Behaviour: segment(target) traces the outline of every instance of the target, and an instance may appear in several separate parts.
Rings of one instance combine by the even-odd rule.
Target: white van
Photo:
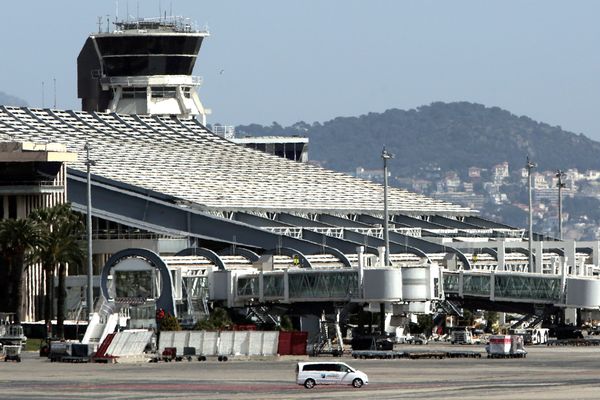
[[[309,389],[319,384],[351,385],[356,388],[360,388],[364,385],[368,384],[368,378],[366,374],[349,366],[342,362],[299,362],[296,368],[297,380],[297,384],[302,385]]]

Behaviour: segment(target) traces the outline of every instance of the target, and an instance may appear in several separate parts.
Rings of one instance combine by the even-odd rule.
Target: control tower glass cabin
[[[191,75],[203,40],[209,32],[193,30],[190,24],[183,18],[163,18],[121,22],[115,22],[116,29],[112,32],[92,34],[88,37],[77,59],[78,75],[78,97],[82,99],[82,110],[87,111],[114,112],[124,114],[159,115],[173,115],[185,118],[197,116],[205,126],[207,111],[203,106],[197,93],[202,78]]]

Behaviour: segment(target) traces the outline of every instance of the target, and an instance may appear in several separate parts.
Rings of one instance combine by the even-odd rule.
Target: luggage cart
[[[21,350],[22,346],[20,345],[4,345],[3,347],[4,361],[12,361],[21,362]]]

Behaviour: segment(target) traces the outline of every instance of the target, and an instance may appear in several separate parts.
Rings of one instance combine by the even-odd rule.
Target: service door
[[[339,384],[341,379],[340,365],[336,364],[326,364],[322,372],[322,379],[324,384]]]

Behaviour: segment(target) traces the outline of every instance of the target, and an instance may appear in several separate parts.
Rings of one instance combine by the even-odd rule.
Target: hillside
[[[27,106],[27,103],[23,100],[0,91],[0,105],[11,106]]]
[[[536,121],[524,116],[517,116],[497,107],[490,107],[466,102],[446,103],[437,102],[430,105],[408,110],[391,109],[381,113],[371,113],[357,117],[341,117],[322,123],[311,124],[300,122],[288,127],[283,127],[274,122],[271,126],[249,125],[236,127],[237,135],[304,135],[310,138],[309,157],[334,170],[352,172],[359,166],[369,169],[381,168],[380,156],[383,144],[396,156],[389,165],[395,175],[411,175],[426,167],[437,164],[443,171],[453,170],[464,177],[469,166],[477,166],[487,168],[507,160],[512,168],[524,165],[527,156],[537,163],[540,170],[568,169],[574,166],[580,170],[600,169],[600,143],[579,135]]]

